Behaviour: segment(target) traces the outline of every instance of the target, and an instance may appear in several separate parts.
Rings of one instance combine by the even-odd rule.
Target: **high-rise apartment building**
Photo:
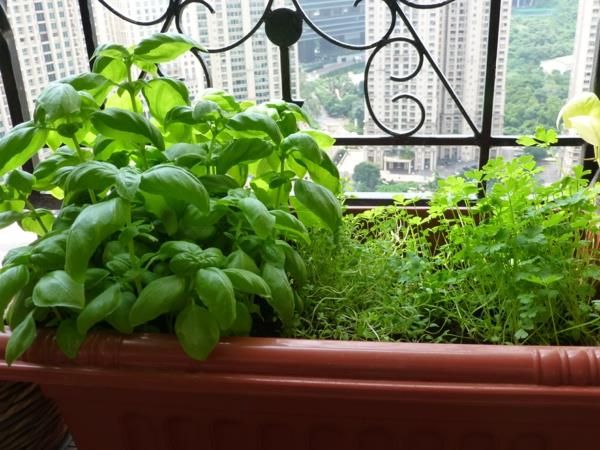
[[[574,50],[574,64],[571,74],[569,90],[569,97],[572,97],[582,92],[591,90],[592,86],[592,75],[594,60],[598,38],[598,28],[600,25],[600,0],[579,0]],[[560,166],[562,171],[567,172],[574,166],[582,163],[582,147],[568,147],[563,149],[558,153]]]
[[[33,101],[49,82],[83,71],[88,67],[88,60],[85,48],[78,3],[76,0],[30,0],[26,1],[8,1],[8,15],[15,38],[30,110],[33,109]],[[3,87],[0,91],[0,135],[9,126],[10,122]]]
[[[280,69],[278,48],[270,43],[262,29],[251,38],[227,52],[204,55],[214,86],[227,90],[240,99],[251,99],[259,102],[281,97]],[[201,4],[193,4],[186,7],[180,18],[184,33],[208,48],[220,48],[234,43],[242,39],[260,19],[264,12],[266,4],[264,0],[222,0],[211,2],[215,9],[214,15]],[[128,24],[108,11],[96,1],[94,9],[97,33],[99,42],[117,42],[131,45],[159,29],[155,28]],[[184,79],[193,96],[206,86],[202,66],[192,56],[188,55],[164,66],[164,72],[170,76]],[[142,22],[149,21],[161,16],[167,4],[162,0],[118,0],[111,2],[112,6],[126,16]],[[298,74],[297,51],[293,49],[290,53],[292,60],[292,87],[297,85]]]
[[[365,41],[365,35],[364,4],[355,5],[347,0],[303,0],[300,5],[308,17],[322,32],[341,42],[354,45],[363,45]],[[356,55],[356,51],[349,51],[322,38],[309,26],[305,24],[302,37],[298,44],[300,63],[311,63],[316,61],[333,62],[343,54]]]
[[[489,0],[480,1],[458,0],[448,5],[434,9],[403,8],[408,18],[477,126],[481,126],[485,83],[487,46],[490,6]],[[420,132],[424,134],[473,134],[470,128],[436,74],[426,60],[421,71],[409,81],[395,82],[390,80],[391,76],[403,77],[411,73],[418,65],[419,55],[415,48],[405,43],[387,45],[373,61],[368,82],[369,92],[373,109],[379,120],[389,128],[400,131],[409,130],[419,122],[421,116],[417,105],[409,100],[392,103],[391,99],[398,93],[412,93],[421,100],[426,112],[425,120]],[[367,158],[383,168],[383,176],[395,173],[434,172],[439,164],[458,161],[467,163],[478,159],[478,149],[474,147],[447,146],[420,148],[416,151],[403,151],[404,156],[394,155],[394,150],[367,149]],[[505,87],[511,6],[511,2],[502,2],[494,106],[494,129],[501,132],[503,125]],[[366,34],[369,43],[382,37],[389,25],[389,10],[378,1],[368,0],[366,6]],[[403,24],[398,22],[393,37],[411,37]],[[380,132],[375,124],[367,117],[366,130],[371,133]]]

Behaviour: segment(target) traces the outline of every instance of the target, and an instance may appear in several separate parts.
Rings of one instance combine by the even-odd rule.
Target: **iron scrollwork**
[[[387,46],[401,42],[411,45],[418,53],[418,64],[412,72],[405,76],[390,75],[390,80],[395,83],[406,82],[417,76],[423,67],[424,60],[427,60],[454,101],[475,135],[479,132],[455,93],[446,77],[438,67],[399,4],[412,8],[423,9],[440,8],[454,2],[456,0],[444,0],[431,3],[423,3],[412,0],[380,0],[389,11],[389,24],[383,36],[373,42],[362,44],[353,44],[340,41],[323,30],[312,20],[302,6],[300,0],[291,0],[295,10],[285,8],[273,9],[273,0],[268,0],[265,4],[263,13],[249,31],[237,40],[220,47],[206,48],[207,53],[212,54],[227,52],[241,45],[253,36],[264,24],[267,31],[267,36],[274,44],[278,45],[281,53],[283,98],[288,101],[294,101],[291,95],[288,47],[297,41],[300,35],[291,42],[278,40],[274,33],[268,33],[270,24],[282,19],[273,13],[285,10],[289,21],[289,12],[295,13],[298,19],[309,27],[319,36],[334,45],[352,51],[372,51],[367,60],[364,72],[364,94],[366,106],[370,117],[378,128],[391,136],[404,137],[411,136],[421,129],[425,121],[426,112],[423,102],[414,94],[405,92],[396,94],[391,97],[392,103],[408,99],[416,104],[420,113],[419,122],[409,131],[400,131],[389,128],[378,118],[371,103],[368,85],[370,70],[375,56]],[[161,24],[161,31],[168,31],[174,21],[176,31],[185,34],[182,17],[187,7],[196,4],[205,7],[209,13],[216,14],[215,8],[206,0],[168,0],[166,7],[160,16],[154,19],[144,21],[129,17],[114,8],[105,0],[97,0],[110,12],[125,21],[138,26],[151,26]],[[200,52],[194,49],[191,51],[202,67],[207,87],[212,87],[213,83],[206,61]],[[404,23],[411,36],[407,37],[392,37],[399,19]],[[354,0],[353,6],[358,7],[364,0]]]

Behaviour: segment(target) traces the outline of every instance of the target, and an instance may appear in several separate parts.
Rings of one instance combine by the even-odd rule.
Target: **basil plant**
[[[8,252],[0,272],[0,309],[12,332],[6,351],[6,361],[10,364],[32,345],[39,327],[56,327],[56,343],[68,357],[74,358],[90,329],[113,329],[123,333],[163,331],[174,332],[186,353],[193,358],[205,360],[221,336],[247,335],[254,329],[289,326],[302,303],[297,291],[306,279],[306,264],[295,249],[296,243],[309,241],[308,227],[322,227],[335,235],[341,220],[339,172],[325,151],[334,139],[309,127],[311,122],[298,106],[279,101],[256,105],[249,101],[239,102],[222,90],[207,89],[193,103],[184,84],[176,79],[158,76],[158,66],[200,45],[180,34],[156,34],[129,48],[114,44],[100,46],[95,52],[92,72],[67,78],[48,85],[37,101],[33,120],[16,127],[0,141],[0,174],[4,180],[0,188],[0,227],[15,223],[39,236],[32,244]],[[29,196],[38,192],[49,193],[62,202],[58,212],[35,207]],[[29,173],[19,167],[44,148],[52,152]],[[143,71],[149,79],[133,76]]]

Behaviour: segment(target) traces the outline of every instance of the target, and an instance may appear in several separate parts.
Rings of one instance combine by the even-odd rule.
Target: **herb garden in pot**
[[[80,449],[365,449],[390,448],[433,449],[538,449],[593,448],[600,409],[600,331],[600,309],[596,289],[600,272],[596,242],[596,187],[590,187],[581,169],[546,187],[537,182],[538,169],[530,157],[491,161],[481,170],[442,180],[426,211],[398,198],[395,206],[342,216],[339,175],[327,152],[334,139],[314,129],[299,106],[282,102],[239,102],[223,91],[207,89],[192,103],[183,82],[158,75],[157,65],[200,45],[178,34],[155,34],[131,48],[110,44],[96,49],[93,71],[50,84],[38,99],[33,120],[16,127],[0,141],[0,173],[3,177],[1,225],[16,223],[39,236],[31,245],[10,251],[0,271],[0,303],[8,329],[1,339],[4,357],[0,379],[35,382],[59,407]],[[586,134],[597,109],[593,96],[567,104],[562,118],[595,146],[594,135]],[[61,201],[58,212],[35,207],[30,198],[36,192],[48,192]],[[52,151],[30,174],[19,168],[44,147]],[[551,144],[554,134],[540,131],[533,143]]]

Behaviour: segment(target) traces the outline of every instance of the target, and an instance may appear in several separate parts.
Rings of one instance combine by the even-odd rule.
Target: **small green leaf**
[[[137,299],[135,295],[131,292],[121,292],[121,299],[117,307],[110,315],[106,317],[106,321],[114,328],[121,333],[131,334],[134,327],[130,324],[129,317],[132,308]]]
[[[20,192],[27,194],[31,193],[33,186],[35,182],[35,177],[31,174],[27,172],[20,169],[16,169],[11,171],[6,180],[7,184]]]
[[[334,232],[338,229],[341,222],[342,214],[340,203],[330,191],[314,183],[303,180],[299,180],[295,182],[294,191],[297,200],[301,203],[313,213],[326,225]]]
[[[259,275],[260,271],[258,267],[252,257],[251,257],[241,249],[239,249],[228,255],[225,265],[227,268],[242,269],[253,273]]]
[[[81,346],[85,339],[85,334],[80,334],[77,328],[75,319],[71,318],[64,320],[60,323],[56,332],[56,343],[63,353],[70,359],[74,359],[77,355]]]
[[[183,241],[166,241],[161,247],[159,251],[159,255],[163,255],[169,258],[171,258],[181,253],[198,253],[202,252],[202,248],[195,244],[191,242]]]
[[[90,189],[98,191],[102,191],[114,183],[119,172],[113,164],[100,161],[88,161],[77,166],[69,173],[64,182],[63,188],[66,193],[70,193]]]
[[[232,325],[229,330],[233,335],[240,336],[247,336],[250,334],[252,327],[252,317],[248,309],[244,303],[238,301],[236,304],[236,319]]]
[[[244,216],[248,221],[254,231],[260,238],[265,239],[272,235],[275,225],[276,220],[263,203],[254,198],[249,197],[239,200],[238,205]]]
[[[173,60],[190,49],[195,48],[204,51],[203,47],[193,40],[183,35],[175,33],[156,33],[140,42],[133,50],[134,60],[140,60],[144,62],[157,63],[165,63]]]
[[[0,212],[0,229],[4,228],[12,224],[17,221],[18,221],[23,217],[23,213],[15,211],[3,211],[5,212]]]
[[[83,74],[74,75],[61,79],[59,82],[71,85],[76,91],[81,91],[89,93],[94,99],[97,104],[102,104],[110,91],[114,86],[107,78],[102,75],[95,73],[81,73]]]
[[[282,142],[281,148],[288,153],[295,152],[299,153],[303,159],[307,159],[318,165],[322,160],[322,154],[317,143],[310,135],[300,132],[289,135]]]
[[[286,271],[290,273],[297,284],[299,286],[306,284],[308,278],[307,273],[307,269],[304,261],[297,251],[288,244],[283,241],[281,246],[284,250],[286,259],[285,260],[285,267]]]
[[[61,270],[57,270],[44,275],[38,282],[33,291],[33,303],[39,307],[68,307],[78,309],[82,309],[85,305],[84,284],[76,281],[66,272]]]
[[[93,53],[92,58],[96,58],[101,56],[110,58],[114,59],[123,60],[127,59],[130,55],[129,51],[123,45],[112,43],[107,44],[103,44],[98,46]]]
[[[180,343],[185,352],[192,358],[199,360],[203,360],[207,358],[218,342],[220,337],[219,326],[217,322],[210,312],[194,303],[191,303],[178,314],[175,325],[175,332]]]
[[[165,154],[169,160],[173,161],[180,166],[191,167],[199,163],[204,165],[207,161],[208,152],[206,144],[197,144],[179,143],[173,145],[165,151]]]
[[[125,200],[129,201],[133,201],[138,191],[141,180],[141,175],[135,168],[129,167],[125,167],[120,169],[116,177],[116,183],[115,188],[119,196]]]
[[[129,319],[130,324],[134,327],[148,322],[163,314],[169,312],[176,303],[184,297],[186,284],[184,279],[174,275],[170,275],[155,280],[148,284],[141,292],[137,300],[133,305],[130,312]]]
[[[52,122],[60,118],[68,118],[80,112],[81,108],[81,99],[78,93],[72,85],[57,82],[49,85],[42,93],[37,100],[37,104],[36,108],[45,111],[45,121]]]
[[[218,89],[209,88],[203,92],[201,97],[203,100],[207,100],[216,103],[222,110],[230,112],[237,112],[241,110],[240,106],[233,96],[222,90]]]
[[[116,198],[92,205],[82,210],[75,220],[71,227],[67,241],[65,270],[76,280],[83,282],[89,260],[102,241],[117,231],[126,223],[129,216],[129,207],[121,198]]]
[[[229,119],[227,126],[234,130],[242,132],[257,132],[266,134],[277,144],[281,144],[282,136],[277,125],[274,120],[267,116],[256,112],[242,112]]]
[[[141,144],[150,143],[160,150],[164,150],[164,140],[159,130],[147,119],[141,115],[124,109],[112,108],[107,108],[105,110],[92,114],[91,119],[92,123],[96,129],[105,136],[110,138],[119,140],[125,143],[130,143]]]
[[[143,88],[142,92],[153,117],[162,123],[170,110],[177,106],[185,106],[189,104],[189,94],[185,85],[180,81],[173,79],[162,77],[148,81]]]
[[[168,165],[158,165],[143,173],[140,185],[140,189],[146,192],[163,196],[167,198],[173,198],[186,201],[192,204],[204,212],[208,212],[209,208],[209,197],[208,193],[200,181],[188,171],[180,167]]]
[[[121,60],[103,56],[98,56],[94,61],[92,71],[103,76],[112,82],[118,84],[125,80],[127,77],[128,70],[126,64]]]
[[[36,128],[33,122],[26,122],[14,128],[6,135],[0,139],[0,176],[23,165],[43,147],[48,133],[45,129],[40,129]]]
[[[516,141],[517,144],[522,146],[531,147],[536,146],[537,142],[535,139],[529,136],[520,136]]]
[[[200,100],[194,107],[192,115],[193,121],[196,123],[201,123],[209,121],[213,121],[219,119],[222,115],[222,111],[218,104],[212,101],[208,100]]]
[[[250,271],[241,269],[231,268],[227,268],[222,270],[229,278],[234,288],[244,293],[255,294],[266,298],[271,296],[270,288],[260,276]]]
[[[36,329],[35,322],[33,318],[33,310],[27,316],[12,332],[6,347],[5,355],[5,359],[8,365],[11,365],[18,358],[31,346],[35,339],[36,335]]]
[[[77,329],[81,335],[85,335],[90,328],[97,323],[103,320],[108,316],[119,306],[120,300],[120,288],[119,284],[114,284],[88,303],[79,315],[77,319]]]
[[[263,268],[262,277],[270,287],[271,293],[271,297],[267,299],[269,303],[273,308],[281,320],[285,325],[289,325],[293,320],[294,306],[294,295],[286,274],[284,270],[266,262]]]
[[[219,174],[225,174],[232,167],[241,163],[247,163],[261,159],[270,155],[274,149],[273,145],[263,139],[253,138],[240,138],[230,142],[217,157],[217,170]]]
[[[228,276],[221,270],[214,267],[198,270],[195,279],[195,285],[196,291],[199,297],[218,321],[219,325],[223,330],[229,328],[235,319],[235,296],[233,286]]]
[[[322,150],[326,150],[332,147],[335,143],[335,139],[327,134],[321,131],[312,129],[307,129],[300,132],[310,136],[316,141],[318,145]]]
[[[24,215],[20,221],[21,228],[25,231],[32,232],[40,236],[46,235],[52,228],[55,218],[55,217],[52,211],[45,209],[37,209],[25,215]]]
[[[4,270],[0,274],[0,317],[4,317],[4,311],[9,303],[18,292],[26,286],[29,281],[29,273],[27,267],[23,265],[17,265],[19,266],[10,267]]]
[[[310,240],[308,232],[303,223],[290,213],[280,210],[270,210],[270,214],[275,217],[276,223],[274,227],[285,235],[295,239],[299,239],[308,244]]]

